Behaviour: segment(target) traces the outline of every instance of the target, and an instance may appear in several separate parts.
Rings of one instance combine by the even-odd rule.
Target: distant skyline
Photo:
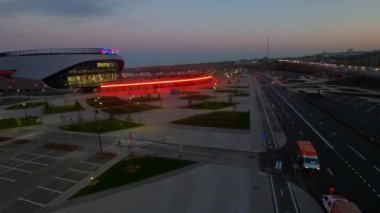
[[[299,56],[323,52],[341,52],[351,48],[355,50],[372,50],[380,48],[380,0],[335,0],[331,1],[323,0],[204,0],[181,1],[175,0],[79,0],[0,0],[0,52],[27,49],[37,49],[63,47],[107,47],[120,49],[128,67],[188,63],[195,63],[225,60],[249,59],[266,56],[267,37],[270,36],[270,57]]]

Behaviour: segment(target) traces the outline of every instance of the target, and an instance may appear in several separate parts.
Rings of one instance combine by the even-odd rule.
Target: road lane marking
[[[273,129],[268,115],[265,105],[264,107],[264,102],[262,97],[259,96],[259,100],[261,104],[262,108],[264,111],[265,118],[267,119],[267,124],[269,125],[270,133],[273,139],[274,143],[276,149],[278,149],[278,146],[277,141],[274,135],[273,134]],[[259,92],[258,89],[257,85],[256,87],[256,91]]]
[[[290,104],[286,99],[282,97],[282,95],[278,93],[275,89],[271,88],[284,102],[288,104],[288,105],[302,120],[317,134],[322,140],[330,149],[334,149],[334,147],[319,133],[305,118]]]
[[[61,159],[61,158],[50,156],[43,154],[43,155],[35,153],[29,152],[25,153],[27,154],[40,157],[44,157],[58,160]]]
[[[285,113],[285,114],[289,119],[290,115],[286,112]]]
[[[331,133],[335,136],[337,136],[337,133],[333,132]]]
[[[0,164],[0,167],[3,167],[8,169],[13,170],[19,171],[31,174],[32,173],[34,173],[32,171],[20,169],[14,167],[10,167],[6,166]]]
[[[287,182],[287,183],[291,197],[293,202],[294,208],[296,211],[296,213],[299,213],[299,211],[294,197],[293,192],[290,185],[288,181]]]
[[[90,162],[82,161],[81,163],[92,165],[95,165],[100,167],[101,166],[103,165],[101,164],[99,164]]]
[[[56,176],[55,179],[57,179],[69,182],[77,183],[80,181],[77,181],[69,179],[63,178]]]
[[[21,197],[19,197],[18,200],[20,200],[33,204],[43,207],[45,207],[45,205],[40,203],[29,200]]]
[[[60,194],[64,193],[63,192],[55,190],[45,187],[39,186],[38,188],[48,191],[54,192]]]
[[[283,193],[282,188],[280,191],[281,196],[283,197],[284,196]]]
[[[346,145],[352,150],[359,156],[364,160],[368,160],[366,158],[355,149],[350,145],[348,144]]]
[[[16,139],[28,139],[33,137],[37,135],[39,135],[45,133],[45,131],[34,131],[36,132],[31,132],[26,134],[22,136],[17,137]]]
[[[329,172],[331,176],[334,176],[333,172],[327,167],[326,168],[328,172]]]
[[[298,134],[303,135],[303,132],[301,131],[298,132],[300,133]]]
[[[79,170],[71,168],[69,170],[81,173],[90,174],[92,173],[88,171]]]
[[[40,163],[32,161],[24,160],[16,158],[10,158],[13,160],[19,161],[27,163],[37,164],[38,165],[47,166],[47,164]]]
[[[374,169],[378,172],[380,172],[380,169],[375,166],[374,165]]]
[[[279,212],[276,199],[276,194],[274,188],[273,179],[272,181],[272,177],[273,176],[269,175],[271,185],[273,197],[274,199],[275,208],[275,212],[277,213]]]
[[[354,108],[357,108],[364,104],[365,102],[364,101],[360,103],[355,106]]]
[[[377,105],[376,105],[372,107],[365,112],[367,114],[377,107]]]
[[[0,178],[0,179],[12,182],[15,182],[15,180],[7,178],[1,177]]]
[[[10,149],[8,149],[0,148],[1,151],[10,151]]]
[[[356,99],[354,98],[345,103],[346,105],[354,101]]]

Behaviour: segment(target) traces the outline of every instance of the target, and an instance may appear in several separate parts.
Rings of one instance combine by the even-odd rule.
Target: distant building
[[[77,88],[86,89],[96,88],[102,83],[118,80],[120,77],[124,68],[124,62],[116,49],[96,48],[64,48],[62,49],[48,49],[26,50],[0,53],[0,91],[5,92],[10,92],[18,90],[26,91],[33,90],[40,90],[47,87],[59,89]]]

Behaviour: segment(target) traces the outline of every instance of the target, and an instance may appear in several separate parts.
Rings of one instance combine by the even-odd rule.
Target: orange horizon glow
[[[205,80],[210,79],[214,76],[207,76],[203,77],[194,78],[186,79],[171,80],[157,81],[140,82],[136,83],[126,83],[116,84],[102,85],[99,87],[104,88],[123,87],[134,86],[148,85],[161,84],[176,83],[187,82],[191,82]]]

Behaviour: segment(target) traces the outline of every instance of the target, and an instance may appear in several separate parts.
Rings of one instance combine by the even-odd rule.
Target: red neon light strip
[[[213,77],[211,76],[205,76],[207,77],[203,77],[188,79],[173,80],[159,81],[142,82],[138,83],[130,83],[118,84],[102,85],[99,87],[103,88],[109,88],[118,87],[135,86],[146,85],[155,84],[159,84],[174,83],[187,82],[205,80],[210,79]]]

